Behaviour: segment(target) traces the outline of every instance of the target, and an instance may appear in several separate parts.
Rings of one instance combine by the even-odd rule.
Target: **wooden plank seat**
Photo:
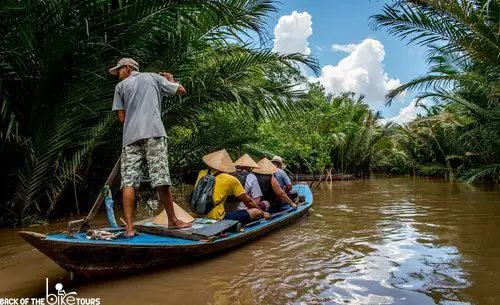
[[[193,223],[193,228],[173,229],[163,225],[157,225],[150,221],[142,221],[134,225],[137,231],[156,235],[182,238],[191,240],[206,241],[211,241],[215,239],[217,235],[229,231],[234,232],[238,232],[241,227],[239,222],[232,220],[221,220],[219,221],[206,223],[206,219],[196,219]]]

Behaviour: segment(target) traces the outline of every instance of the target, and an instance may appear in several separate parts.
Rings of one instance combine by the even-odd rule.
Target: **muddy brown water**
[[[313,211],[299,222],[232,251],[202,261],[168,269],[102,280],[69,281],[67,273],[47,258],[17,237],[16,229],[0,229],[0,297],[29,297],[45,295],[45,277],[52,283],[62,282],[66,291],[76,291],[79,297],[99,297],[102,304],[368,304],[444,304],[448,305],[469,304],[500,304],[500,192],[496,186],[475,187],[430,179],[392,178],[337,182],[321,185],[315,192]],[[35,228],[42,232],[64,226],[64,222],[57,222],[48,227]]]

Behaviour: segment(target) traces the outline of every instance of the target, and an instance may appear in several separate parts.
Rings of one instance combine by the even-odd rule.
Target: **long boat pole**
[[[103,191],[100,191],[98,196],[95,201],[94,204],[88,214],[84,219],[77,220],[68,222],[68,228],[71,234],[75,234],[79,232],[83,228],[87,227],[89,223],[94,219],[100,208],[104,199]],[[119,157],[114,166],[103,187],[103,188],[107,186],[110,187],[119,171],[120,167],[120,159]]]

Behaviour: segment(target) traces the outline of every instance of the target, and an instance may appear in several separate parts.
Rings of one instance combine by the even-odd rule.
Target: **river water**
[[[230,252],[202,261],[173,268],[103,280],[69,281],[65,271],[18,238],[15,230],[7,229],[0,230],[0,297],[30,297],[44,294],[46,276],[51,283],[62,282],[66,291],[76,291],[79,297],[99,297],[102,304],[368,304],[444,304],[448,305],[469,304],[500,304],[500,193],[497,187],[475,187],[422,178],[377,179],[324,183],[317,188],[314,194],[314,204],[310,215],[298,222]],[[50,226],[34,229],[42,232],[63,226],[64,222],[56,222]]]

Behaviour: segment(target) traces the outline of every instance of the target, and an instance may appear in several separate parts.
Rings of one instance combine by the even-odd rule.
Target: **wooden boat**
[[[146,222],[137,227],[140,235],[130,239],[92,240],[87,239],[86,233],[79,233],[73,236],[63,233],[43,235],[39,233],[23,231],[19,232],[20,236],[33,246],[53,260],[67,271],[87,277],[106,275],[123,272],[137,271],[159,266],[166,266],[189,260],[199,259],[240,245],[296,221],[306,215],[313,201],[312,193],[308,186],[300,184],[293,186],[305,201],[295,209],[289,208],[275,214],[268,220],[261,220],[248,224],[242,229],[234,230],[234,226],[227,226],[233,228],[233,232],[226,230],[211,236],[195,234],[194,230],[200,233],[200,228],[194,229],[161,230],[161,227],[155,226]],[[206,231],[216,224],[202,224],[202,229]]]

